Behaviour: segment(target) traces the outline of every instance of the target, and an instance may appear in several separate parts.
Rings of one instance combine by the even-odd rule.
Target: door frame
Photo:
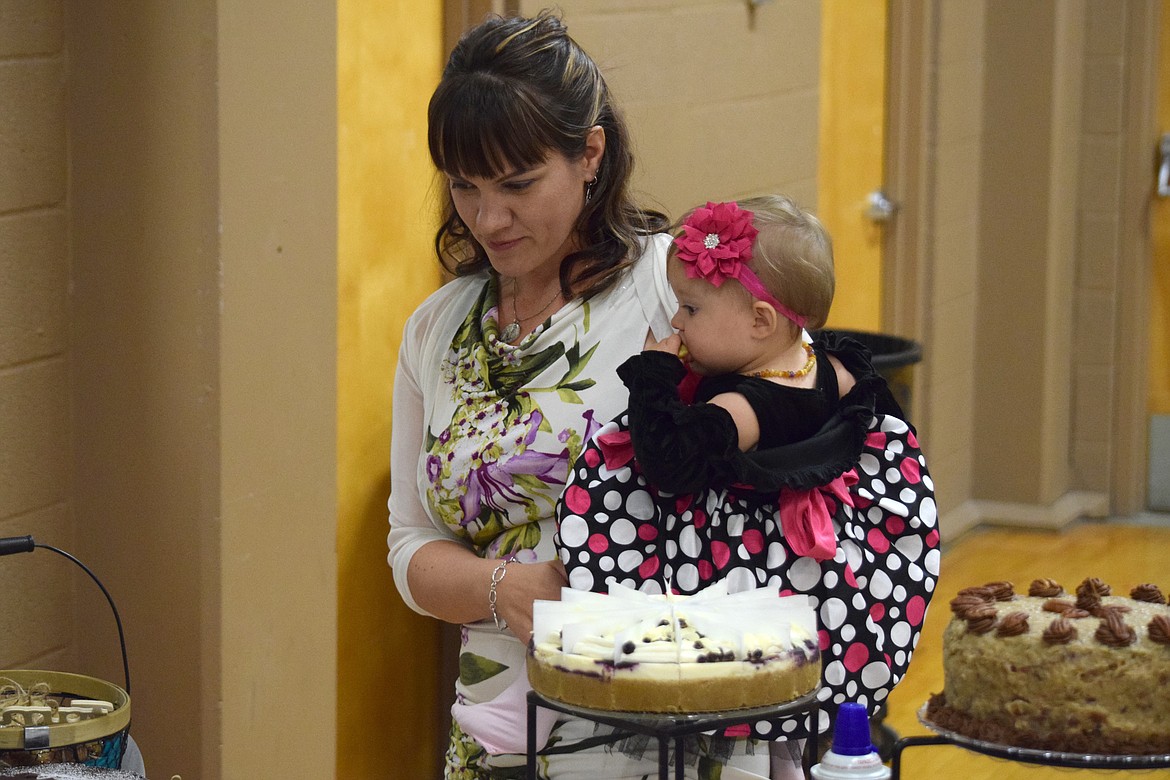
[[[1148,284],[1152,272],[1149,217],[1154,180],[1154,153],[1157,141],[1157,96],[1158,44],[1162,1],[1154,0],[1144,3],[1130,3],[1124,31],[1128,82],[1124,98],[1125,128],[1121,182],[1123,197],[1120,219],[1120,258],[1133,264],[1118,274],[1118,318],[1116,326],[1113,421],[1110,444],[1112,448],[1110,502],[1113,514],[1126,515],[1146,511],[1148,501],[1148,373],[1149,317]]]

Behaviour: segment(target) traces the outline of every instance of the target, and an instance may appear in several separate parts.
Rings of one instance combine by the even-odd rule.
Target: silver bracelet
[[[497,613],[497,587],[506,575],[507,567],[515,558],[512,556],[504,559],[497,565],[493,571],[489,588],[488,601],[491,614],[497,630],[502,631],[507,628],[506,620],[502,620]]]

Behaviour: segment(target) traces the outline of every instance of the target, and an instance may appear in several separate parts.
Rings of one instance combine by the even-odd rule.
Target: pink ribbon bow
[[[596,437],[607,469],[613,471],[626,465],[635,457],[630,432],[620,430],[609,433],[601,434]]]
[[[831,505],[832,497],[844,505],[855,506],[848,488],[859,481],[855,471],[849,470],[825,485],[805,490],[781,489],[779,509],[782,531],[793,552],[802,557],[811,557],[818,561],[828,560],[834,558],[837,548],[837,541],[832,522],[836,507]]]

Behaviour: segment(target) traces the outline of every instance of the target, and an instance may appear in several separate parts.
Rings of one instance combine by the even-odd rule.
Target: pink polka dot
[[[919,463],[915,460],[907,458],[902,461],[899,468],[905,479],[912,484],[918,484],[921,480]]]
[[[577,485],[571,485],[566,490],[564,494],[564,500],[566,505],[573,513],[582,514],[587,512],[591,503],[588,491]]]
[[[880,603],[875,603],[869,609],[870,618],[876,622],[881,621],[885,615],[886,610],[884,605]]]
[[[892,536],[899,536],[905,531],[905,523],[902,517],[891,515],[887,520],[885,526],[886,532]]]
[[[846,564],[844,579],[847,584],[854,588],[858,587],[855,575],[850,565]]]
[[[637,530],[637,534],[639,538],[645,541],[650,541],[656,539],[658,535],[658,530],[656,526],[650,523],[642,523]]]
[[[708,581],[712,579],[714,575],[714,568],[711,562],[705,559],[697,562],[697,570],[701,581]]]
[[[938,547],[939,543],[939,533],[937,529],[934,529],[929,532],[925,538],[925,542],[928,548],[933,549]]]
[[[856,642],[849,646],[843,658],[843,663],[847,670],[854,673],[861,669],[868,662],[870,655],[869,649],[864,643]]]
[[[764,538],[762,532],[757,529],[751,529],[744,531],[742,537],[743,544],[749,553],[755,554],[761,552],[764,548]]]
[[[655,575],[659,568],[659,562],[657,556],[653,556],[646,559],[638,568],[639,576],[643,579],[649,579]]]
[[[745,723],[727,727],[724,731],[724,735],[728,737],[746,737],[750,735],[750,725]]]
[[[907,434],[907,441],[909,445],[915,448],[919,448],[919,444],[913,431],[909,431]]]
[[[693,521],[695,529],[701,529],[707,524],[707,516],[702,510],[696,509],[693,514]]]
[[[609,546],[609,541],[603,534],[595,533],[589,537],[588,542],[587,542],[590,549],[595,553],[599,554],[605,552]]]
[[[885,433],[881,431],[873,431],[868,434],[866,440],[866,445],[880,450],[884,450],[887,442],[887,437]]]
[[[726,543],[718,541],[714,541],[711,546],[712,558],[717,568],[721,570],[726,567],[730,559],[730,549]]]
[[[585,463],[591,468],[595,468],[601,463],[601,456],[599,451],[591,448],[586,450],[583,456]]]
[[[889,541],[879,529],[874,528],[869,530],[867,534],[867,541],[872,550],[878,553],[884,553],[888,551],[890,546]]]
[[[675,498],[675,513],[680,515],[687,510],[691,502],[690,496],[680,496]]]
[[[830,645],[830,637],[828,632],[823,629],[818,630],[819,645],[820,651],[827,651]]]
[[[906,603],[906,615],[911,624],[916,626],[922,624],[926,611],[926,601],[921,595],[915,595]]]

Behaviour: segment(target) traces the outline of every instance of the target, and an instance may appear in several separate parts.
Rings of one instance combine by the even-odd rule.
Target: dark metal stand
[[[685,768],[682,759],[684,736],[772,717],[810,713],[810,723],[814,725],[808,739],[811,755],[817,756],[817,728],[819,706],[815,691],[799,699],[780,705],[753,709],[701,714],[639,713],[610,712],[578,707],[547,698],[534,691],[527,693],[527,780],[536,780],[536,713],[538,706],[614,727],[625,734],[639,734],[659,739],[659,780],[669,780],[670,740],[674,741],[676,757],[675,764],[675,780],[683,780]]]
[[[952,745],[997,758],[1033,764],[1076,769],[1143,769],[1170,768],[1170,755],[1091,755],[1071,754],[998,745],[960,737],[937,735],[911,736],[899,739],[895,746],[891,764],[892,780],[898,780],[901,776],[901,760],[904,749],[908,747],[932,745]]]

